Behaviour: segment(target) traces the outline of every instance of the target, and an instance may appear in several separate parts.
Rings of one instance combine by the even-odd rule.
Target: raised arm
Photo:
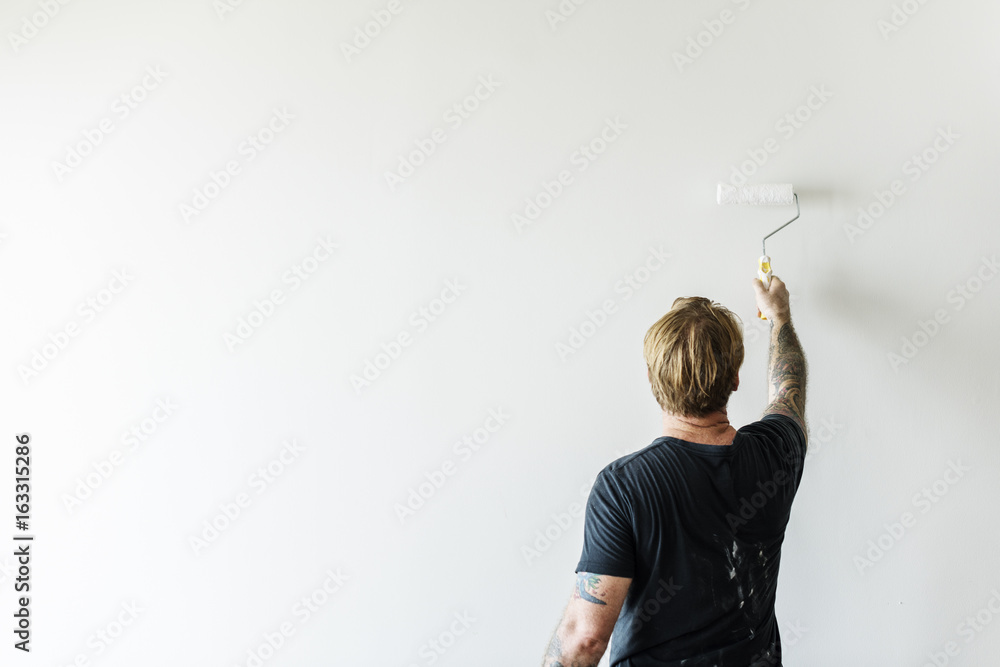
[[[807,372],[805,355],[791,322],[787,288],[781,280],[772,275],[768,290],[758,280],[754,280],[758,308],[771,324],[768,370],[769,389],[768,394],[768,405],[763,414],[783,414],[795,420],[806,435],[805,405]]]

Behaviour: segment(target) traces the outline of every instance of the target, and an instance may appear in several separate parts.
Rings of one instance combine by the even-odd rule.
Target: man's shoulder
[[[660,453],[661,448],[659,447],[661,438],[658,438],[651,443],[631,453],[623,455],[607,464],[602,470],[600,474],[622,476],[634,471],[643,461],[651,457],[657,457]]]
[[[745,425],[739,429],[738,435],[761,437],[778,448],[787,456],[799,457],[804,455],[807,444],[806,434],[800,422],[795,416],[777,412],[770,412],[765,414],[758,420]]]
[[[759,421],[775,422],[783,425],[786,429],[790,426],[804,440],[806,436],[806,432],[802,420],[796,414],[783,411],[773,411],[765,413]]]
[[[797,430],[802,431],[799,420],[794,415],[781,411],[770,411],[763,414],[761,418],[753,422],[750,422],[741,427],[737,432],[754,431],[773,431],[776,427],[781,428],[785,428],[790,424],[794,424]]]

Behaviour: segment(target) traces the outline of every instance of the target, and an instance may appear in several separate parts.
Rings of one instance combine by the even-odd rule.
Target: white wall
[[[14,434],[32,436],[33,657],[47,664],[249,665],[265,634],[293,630],[266,665],[537,665],[570,592],[581,545],[582,518],[558,529],[556,518],[585,501],[588,485],[603,466],[659,436],[659,415],[645,379],[641,337],[678,295],[706,295],[735,309],[747,325],[747,358],[729,412],[739,425],[756,419],[765,405],[766,330],[757,325],[751,287],[762,236],[791,217],[793,209],[720,208],[714,191],[753,154],[765,159],[749,182],[794,182],[802,217],[768,242],[768,253],[793,294],[793,316],[810,364],[808,411],[813,447],[787,532],[777,607],[788,665],[922,665],[937,651],[951,664],[986,665],[1000,652],[996,559],[999,283],[982,261],[997,258],[998,50],[995,37],[1000,5],[986,1],[904,3],[912,17],[888,2],[587,2],[552,27],[559,2],[400,1],[390,23],[350,60],[341,49],[387,2],[245,2],[221,16],[210,0],[163,3],[94,0],[66,3],[49,20],[34,1],[12,0],[0,12],[3,31],[0,307],[6,316],[3,357],[4,496],[10,511]],[[616,309],[578,351],[562,359],[556,347],[608,299]],[[437,128],[445,141],[395,189],[384,177]],[[567,186],[531,224],[519,231],[511,219],[565,169]],[[276,289],[283,302],[232,350],[225,337]],[[395,509],[435,471],[452,472],[415,513],[401,521]],[[405,333],[410,344],[360,392],[351,380]],[[196,216],[181,212],[230,160],[239,171]],[[625,128],[584,171],[574,153],[599,135],[609,118]],[[284,279],[322,240],[338,246],[304,283]],[[56,166],[104,120],[111,132],[69,172]],[[240,144],[268,126],[276,108],[294,117],[253,157]],[[510,415],[477,452],[452,446],[485,425],[492,409]],[[190,541],[239,498],[239,516],[197,551]],[[451,280],[461,292],[425,329],[412,317],[438,298]],[[457,613],[475,620],[433,664],[429,642],[447,635]],[[301,449],[269,484],[253,476],[293,440]],[[143,610],[109,646],[98,638],[132,601]],[[13,622],[12,546],[2,548],[4,617]],[[895,182],[901,195],[863,230],[856,221]],[[161,70],[126,117],[120,98],[142,82],[147,68]],[[445,112],[478,90],[483,99],[459,127]],[[647,282],[629,298],[615,284],[634,272]],[[559,536],[533,559],[524,555],[546,529]],[[662,268],[642,274],[651,248],[670,255]],[[893,363],[906,337],[920,344],[912,358]],[[330,570],[346,578],[329,597],[321,591]],[[297,601],[314,593],[324,603],[306,616]],[[674,58],[699,39],[706,45],[686,64]],[[919,328],[938,313],[944,321],[929,338]],[[122,441],[122,434],[145,423],[144,441]],[[922,172],[910,162],[925,152],[936,160]],[[81,303],[105,298],[100,314]],[[980,612],[980,631],[962,624]],[[946,481],[952,463],[968,469]],[[500,82],[488,95],[479,78]],[[957,299],[958,284],[978,291]]]

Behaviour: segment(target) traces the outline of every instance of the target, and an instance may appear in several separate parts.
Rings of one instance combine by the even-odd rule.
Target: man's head
[[[664,412],[680,416],[701,417],[725,408],[731,393],[738,385],[738,373],[744,359],[742,323],[736,315],[721,305],[702,297],[683,297],[675,300],[670,310],[647,331],[644,340],[644,355],[654,396]]]

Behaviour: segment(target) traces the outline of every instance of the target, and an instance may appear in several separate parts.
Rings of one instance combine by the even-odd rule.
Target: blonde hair
[[[725,407],[736,383],[738,373],[744,359],[742,321],[728,309],[703,297],[683,297],[675,300],[670,310],[648,330],[644,338],[643,351],[649,374],[653,394],[662,409],[666,412],[680,416],[701,417]]]

